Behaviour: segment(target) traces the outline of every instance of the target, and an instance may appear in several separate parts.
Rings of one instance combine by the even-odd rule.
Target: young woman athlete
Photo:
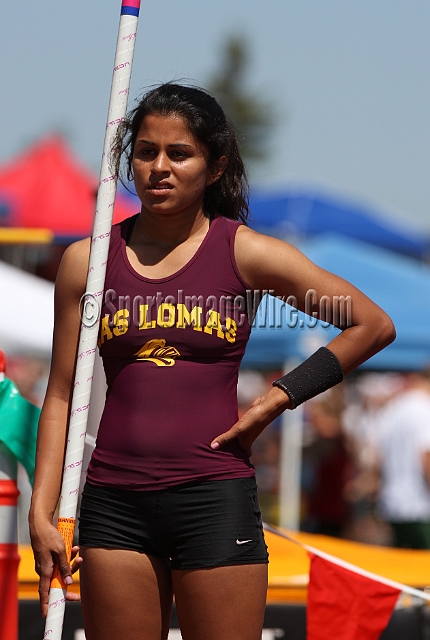
[[[247,182],[234,133],[215,99],[202,90],[168,83],[148,92],[131,115],[122,143],[128,170],[142,204],[140,213],[112,228],[99,342],[108,384],[106,403],[82,498],[80,517],[81,590],[86,640],[166,640],[174,595],[183,640],[261,640],[267,585],[267,555],[256,494],[254,471],[249,459],[252,443],[272,419],[329,387],[394,339],[394,327],[385,313],[352,285],[316,266],[290,244],[256,233],[247,227]],[[58,564],[67,584],[72,580],[61,537],[52,522],[59,495],[68,416],[80,324],[79,302],[85,289],[91,239],[72,244],[64,254],[56,284],[56,313],[51,373],[39,429],[36,476],[29,524],[40,583],[41,610],[46,615],[49,585],[54,563]],[[238,421],[236,389],[238,370],[250,331],[247,291],[274,290],[276,295],[294,296],[304,311],[306,292],[312,288],[329,302],[342,295],[352,297],[351,323],[338,323],[342,333],[290,374],[282,378]],[[331,304],[324,304],[324,320],[334,320]]]

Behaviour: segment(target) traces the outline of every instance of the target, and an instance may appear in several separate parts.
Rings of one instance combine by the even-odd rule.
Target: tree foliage
[[[273,107],[268,100],[263,99],[255,92],[246,89],[246,77],[250,62],[250,48],[247,40],[241,36],[230,36],[225,42],[222,53],[220,69],[209,82],[208,87],[218,100],[238,133],[241,153],[244,161],[253,163],[265,159],[268,153],[269,135],[275,123]]]

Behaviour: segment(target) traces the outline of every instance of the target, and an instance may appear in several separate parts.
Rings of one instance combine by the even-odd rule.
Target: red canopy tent
[[[93,224],[98,178],[76,160],[63,139],[58,135],[50,135],[38,142],[8,164],[0,167],[0,226],[28,228],[44,228],[52,230],[57,241],[91,235]],[[135,207],[129,204],[125,198],[117,195],[114,212],[114,223],[136,213]]]

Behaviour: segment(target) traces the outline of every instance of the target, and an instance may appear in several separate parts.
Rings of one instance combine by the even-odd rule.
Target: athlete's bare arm
[[[292,296],[297,300],[297,308],[301,311],[305,311],[305,302],[307,291],[314,289],[318,301],[323,295],[333,302],[336,296],[351,296],[350,314],[348,325],[334,322],[342,331],[327,346],[337,357],[345,374],[349,372],[393,341],[395,337],[395,329],[388,315],[360,291],[348,282],[314,264],[296,248],[286,242],[257,233],[243,226],[238,228],[235,244],[235,256],[239,270],[246,283],[254,290],[273,290],[275,295]],[[250,449],[252,442],[271,421],[286,409],[291,408],[290,398],[280,389],[274,386],[267,394],[257,399],[251,408],[232,429],[216,438],[211,445],[217,442],[221,447],[232,439],[238,437],[241,444],[246,450]],[[329,305],[325,306],[323,318],[318,312],[320,305],[315,304],[315,317],[332,322],[332,314],[333,308]]]
[[[80,299],[85,290],[89,259],[90,239],[85,239],[70,246],[64,254],[57,276],[55,291],[55,320],[51,368],[47,391],[39,423],[34,487],[29,517],[30,531],[36,566],[40,579],[39,589],[42,613],[47,614],[48,592],[54,563],[58,563],[64,579],[70,582],[71,570],[67,562],[62,537],[51,523],[59,498],[67,432],[67,427],[80,325]]]

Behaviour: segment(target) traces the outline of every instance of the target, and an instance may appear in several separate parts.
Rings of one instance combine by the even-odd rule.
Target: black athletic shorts
[[[82,496],[79,524],[79,544],[88,547],[133,550],[170,561],[171,569],[192,569],[244,564],[268,563],[268,555],[263,533],[261,517],[257,497],[255,477],[247,478],[184,484],[163,490],[136,491],[97,486],[86,483]]]

